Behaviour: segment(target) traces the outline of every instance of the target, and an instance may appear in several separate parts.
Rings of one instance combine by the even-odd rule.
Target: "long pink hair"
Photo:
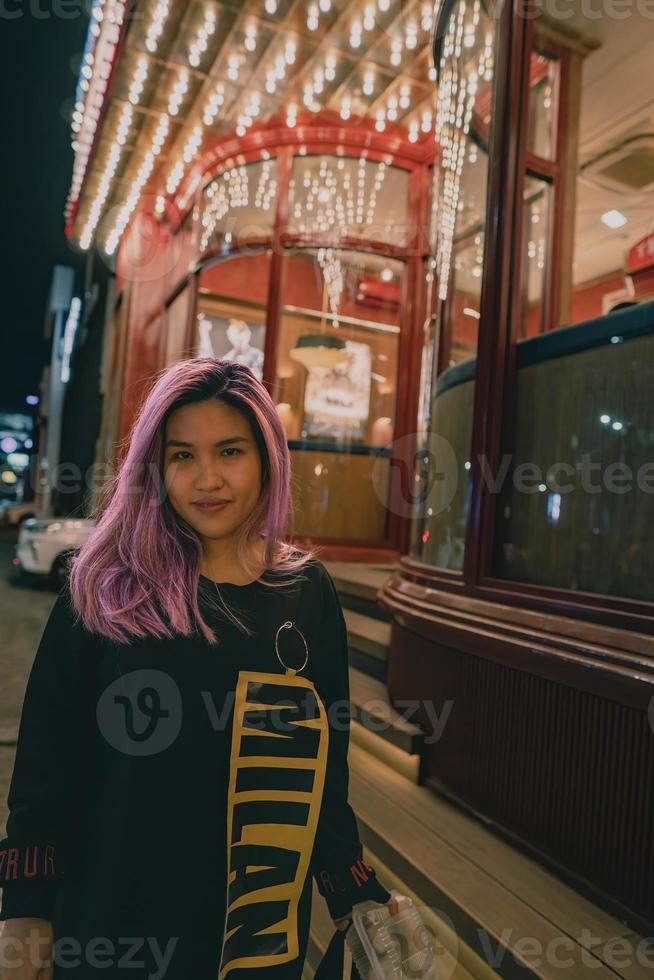
[[[317,555],[317,550],[301,551],[284,540],[292,517],[291,464],[286,435],[270,394],[249,368],[236,362],[210,357],[198,357],[174,363],[157,374],[128,436],[126,454],[115,475],[107,482],[94,513],[96,525],[71,562],[69,582],[72,604],[85,627],[116,642],[129,644],[131,637],[189,635],[199,628],[211,645],[220,642],[203,617],[197,601],[203,548],[199,535],[170,505],[163,481],[163,448],[165,424],[170,413],[183,405],[216,398],[239,410],[247,418],[261,456],[261,492],[257,503],[237,532],[236,552],[243,569],[254,577],[258,571],[248,557],[254,537],[265,535],[265,572],[261,583],[274,588],[298,582],[303,566]],[[228,616],[246,633],[251,630],[224,604]]]

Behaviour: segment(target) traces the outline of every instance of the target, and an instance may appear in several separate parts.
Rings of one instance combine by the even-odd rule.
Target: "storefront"
[[[319,123],[260,127],[255,137],[217,144],[188,209],[169,233],[154,216],[143,213],[125,235],[117,270],[130,295],[129,332],[141,334],[141,343],[126,352],[127,385],[120,423],[122,435],[138,403],[130,399],[130,383],[138,398],[142,379],[179,357],[202,355],[238,358],[269,386],[286,429],[293,462],[295,489],[294,533],[344,546],[396,553],[402,532],[389,509],[391,443],[414,428],[416,388],[410,381],[424,310],[424,266],[428,256],[425,227],[434,153],[433,137],[419,146],[380,134],[369,124],[350,129],[326,117]],[[147,271],[144,284],[138,280],[149,263],[165,270],[155,288]],[[162,238],[142,264],[142,241],[149,248],[156,235]]]
[[[563,16],[539,7],[526,17],[518,4],[443,3],[433,39],[438,78],[437,139],[442,158],[440,190],[434,201],[434,280],[424,332],[416,468],[419,484],[409,552],[383,591],[383,603],[395,617],[387,688],[394,702],[431,695],[447,725],[422,755],[422,781],[483,818],[553,869],[555,873],[647,935],[654,921],[653,847],[654,699],[653,455],[654,301],[650,224],[654,197],[654,99],[637,83],[638,68],[654,58],[654,23],[635,7],[617,23],[608,8],[589,14],[587,5],[568,4]]]

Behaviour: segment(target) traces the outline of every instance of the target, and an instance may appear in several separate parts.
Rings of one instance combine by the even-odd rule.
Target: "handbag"
[[[346,929],[336,929],[314,975],[314,980],[361,980],[361,976],[352,958],[352,954],[345,940]]]

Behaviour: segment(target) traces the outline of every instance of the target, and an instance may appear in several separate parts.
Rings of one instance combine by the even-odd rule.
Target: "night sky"
[[[38,390],[42,367],[49,359],[49,344],[43,337],[44,314],[53,264],[60,263],[83,268],[83,258],[66,243],[63,214],[71,177],[73,155],[70,146],[70,116],[88,21],[85,3],[54,6],[54,10],[63,11],[70,20],[55,16],[50,0],[6,0],[0,6],[3,11],[20,11],[21,17],[9,20],[0,12],[0,53],[3,75],[2,197],[3,229],[0,245],[2,260],[0,264],[2,358],[0,362],[0,410],[25,410],[25,395]]]

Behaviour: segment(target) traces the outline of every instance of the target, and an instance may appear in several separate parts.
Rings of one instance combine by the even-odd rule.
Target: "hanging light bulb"
[[[247,50],[252,52],[256,50],[257,40],[257,29],[255,23],[250,23],[246,26],[244,46]]]

